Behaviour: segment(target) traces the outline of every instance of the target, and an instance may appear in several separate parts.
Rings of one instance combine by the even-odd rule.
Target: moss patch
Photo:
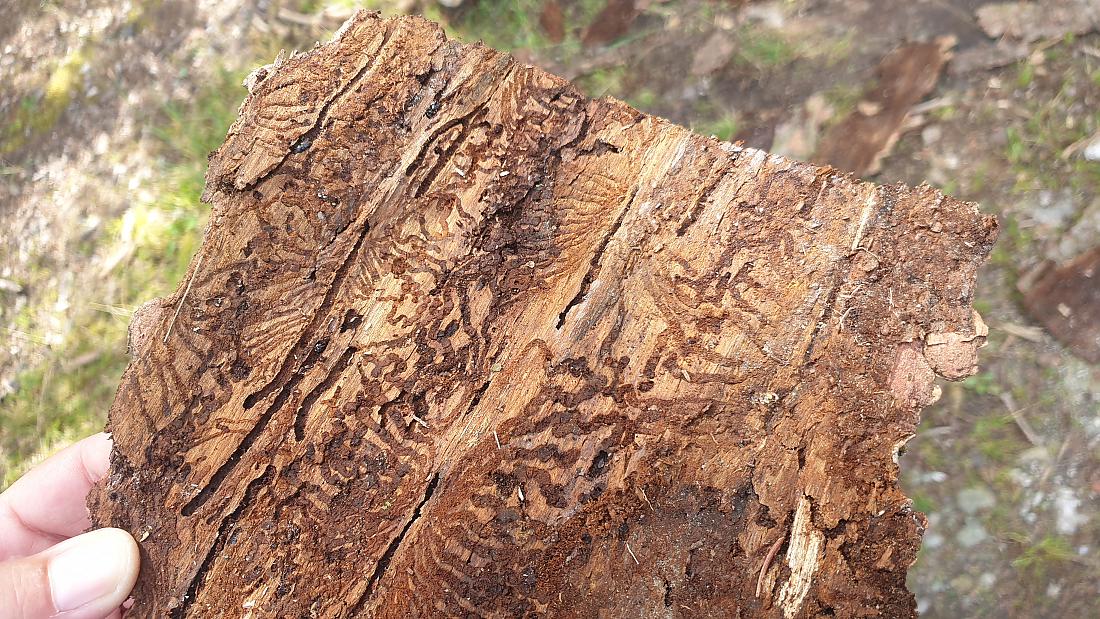
[[[82,81],[81,70],[89,60],[88,46],[86,45],[72,51],[59,62],[46,81],[38,95],[27,95],[22,98],[19,105],[4,125],[0,127],[0,155],[12,153],[26,146],[33,138],[44,134],[54,127],[71,102]]]

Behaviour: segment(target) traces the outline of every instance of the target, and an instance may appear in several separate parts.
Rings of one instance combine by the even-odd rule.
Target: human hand
[[[69,619],[100,619],[121,617],[120,609],[135,583],[139,565],[139,554],[135,540],[123,530],[108,528],[80,534],[91,526],[85,503],[90,488],[107,473],[112,442],[109,435],[101,433],[80,441],[56,454],[27,473],[0,495],[0,617],[7,619],[36,619],[50,617]]]

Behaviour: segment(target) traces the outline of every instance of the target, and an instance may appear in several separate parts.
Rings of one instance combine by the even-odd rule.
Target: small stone
[[[1038,193],[1036,203],[1030,205],[1030,216],[1032,220],[1041,225],[1059,228],[1069,224],[1079,209],[1079,205],[1073,193],[1068,190],[1043,190]]]
[[[939,141],[942,136],[942,129],[940,125],[930,125],[921,130],[921,139],[926,146],[929,146]]]
[[[1100,134],[1096,134],[1083,149],[1082,154],[1085,159],[1089,161],[1100,161]]]
[[[955,537],[957,542],[964,547],[970,548],[982,542],[988,538],[988,534],[983,525],[975,519],[968,519],[965,525],[957,533]]]
[[[940,533],[929,532],[925,534],[923,542],[924,547],[928,549],[933,549],[942,546],[944,542],[944,538]]]
[[[957,496],[957,502],[960,508],[968,514],[973,514],[979,511],[993,507],[996,503],[996,499],[993,493],[987,488],[983,486],[974,486],[960,491]]]
[[[1054,494],[1054,503],[1056,510],[1056,528],[1061,535],[1072,535],[1081,526],[1087,524],[1089,520],[1088,516],[1081,514],[1080,509],[1082,502],[1071,489],[1063,487],[1058,489]]]

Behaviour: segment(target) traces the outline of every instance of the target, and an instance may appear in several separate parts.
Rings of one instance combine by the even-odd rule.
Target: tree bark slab
[[[328,44],[255,72],[239,118],[210,162],[205,197],[214,207],[206,238],[177,294],[142,306],[132,325],[133,358],[109,415],[116,446],[110,474],[89,499],[95,525],[124,527],[139,539],[144,562],[130,617],[720,616],[913,616],[915,603],[903,584],[926,522],[897,487],[897,451],[915,431],[920,409],[936,396],[935,373],[957,379],[973,371],[986,331],[971,308],[975,272],[992,247],[996,222],[928,187],[873,186],[840,173],[701,137],[611,99],[588,100],[568,83],[482,46],[447,41],[439,27],[417,18],[384,19],[361,12]]]

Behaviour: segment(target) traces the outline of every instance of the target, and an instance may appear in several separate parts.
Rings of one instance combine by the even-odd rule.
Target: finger
[[[37,619],[47,617],[70,619],[102,619],[115,616],[131,590],[138,574],[139,558],[137,544],[127,532],[117,529],[100,529],[67,540],[39,554],[0,563],[0,609],[4,609],[4,617],[15,619]]]
[[[86,505],[86,498],[90,488],[106,474],[112,445],[109,435],[101,433],[82,440],[59,452],[31,470],[0,495],[0,530],[5,531],[0,543],[0,559],[15,556],[21,556],[38,552],[63,539],[76,535],[90,527]]]

